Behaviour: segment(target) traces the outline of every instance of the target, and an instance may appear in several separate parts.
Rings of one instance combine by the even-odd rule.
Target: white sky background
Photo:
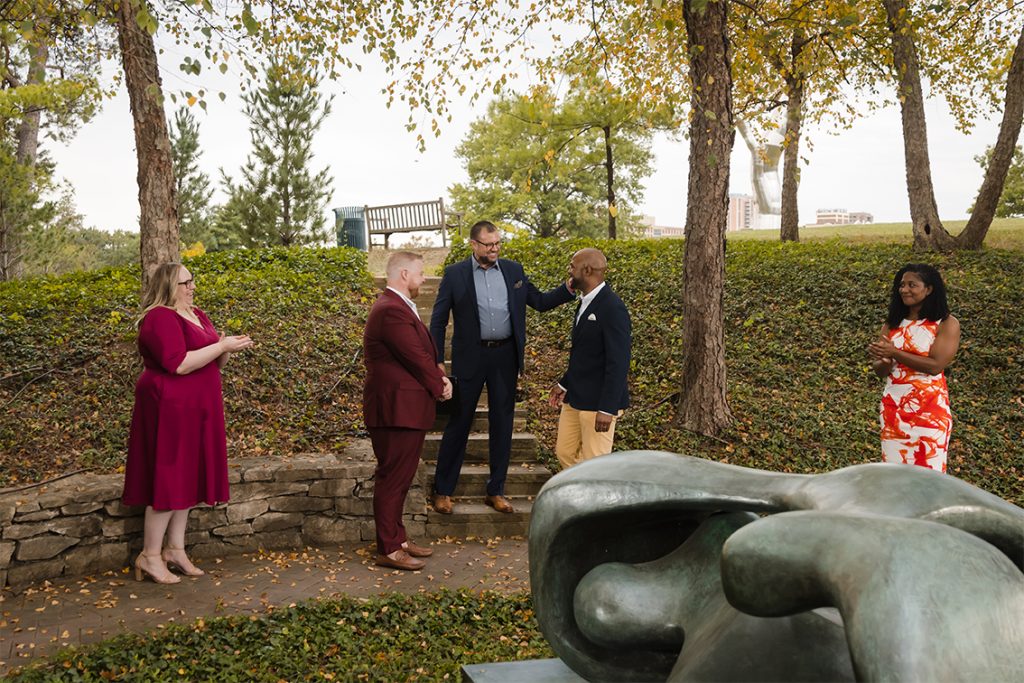
[[[343,72],[338,81],[322,83],[322,91],[334,94],[333,110],[315,140],[315,170],[327,165],[334,178],[334,192],[327,210],[328,225],[334,225],[329,209],[337,206],[394,204],[447,197],[447,187],[467,179],[454,151],[473,120],[485,114],[487,101],[452,103],[453,121],[442,128],[441,138],[429,137],[429,119],[419,112],[413,113],[428,137],[427,152],[417,151],[415,135],[404,128],[410,112],[401,102],[388,109],[380,89],[389,81],[381,66],[360,53],[364,70]],[[818,208],[841,208],[872,213],[876,222],[909,221],[899,109],[891,107],[859,120],[852,128],[834,135],[818,130],[809,130],[814,146],[802,171],[799,205],[801,224],[813,223]],[[57,163],[57,172],[74,187],[76,205],[89,227],[137,230],[138,207],[133,130],[127,96],[123,89],[115,98],[104,103],[101,113],[66,146],[46,140],[42,143]],[[170,51],[161,57],[165,93],[207,87],[208,112],[192,107],[200,126],[201,166],[217,189],[213,202],[224,200],[219,190],[220,167],[235,177],[250,148],[247,119],[242,114],[237,84],[207,69],[201,79],[186,80],[176,66],[181,56]],[[976,125],[970,137],[957,132],[943,102],[932,99],[926,105],[932,171],[940,214],[946,221],[965,218],[982,179],[982,170],[972,158],[997,140],[1000,111]],[[688,142],[657,135],[654,144],[654,173],[647,179],[645,200],[639,210],[654,217],[658,225],[682,227],[685,221]],[[737,133],[732,161],[731,192],[751,194],[749,151]],[[224,103],[215,94],[220,88],[228,95]],[[167,99],[167,114],[170,119],[175,106]]]

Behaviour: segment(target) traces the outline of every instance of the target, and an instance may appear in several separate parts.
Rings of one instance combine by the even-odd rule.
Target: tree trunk
[[[27,217],[16,210],[0,206],[0,281],[7,281],[20,277],[24,272],[24,257],[21,237],[26,228]],[[38,139],[41,116],[41,108],[33,108],[22,116],[16,132],[17,146],[15,154],[16,163],[32,170],[36,165],[38,154]],[[30,59],[24,85],[39,85],[45,81],[46,66],[49,55],[48,46],[44,38],[39,42],[34,44],[29,48]],[[37,30],[44,30],[45,24]]]
[[[15,270],[18,259],[13,231],[8,218],[8,211],[4,203],[4,195],[0,192],[0,282],[8,281],[15,278]]]
[[[614,187],[614,167],[613,152],[611,140],[611,127],[607,125],[602,128],[604,135],[606,158],[606,177],[607,195],[608,221],[608,237],[613,240],[617,238],[617,208]]]
[[[291,205],[289,188],[285,187],[282,197],[282,204],[281,227],[278,232],[280,244],[287,247],[292,245],[294,235],[291,223]]]
[[[117,29],[125,78],[134,124],[138,169],[137,176],[140,210],[140,249],[143,290],[147,285],[151,272],[158,264],[179,260],[179,230],[176,205],[176,194],[170,141],[164,110],[160,76],[153,36],[137,22],[136,16],[145,5],[145,0],[121,0],[117,12]]]
[[[683,8],[690,59],[691,103],[689,175],[684,262],[683,300],[683,362],[680,398],[677,420],[683,427],[712,436],[731,423],[732,416],[727,400],[723,315],[725,264],[725,236],[727,225],[730,160],[735,133],[732,106],[731,54],[727,30],[727,0],[684,0]]]
[[[782,185],[780,241],[799,241],[799,221],[798,198],[799,176],[799,153],[805,85],[803,78],[796,74],[795,67],[786,78],[787,98],[786,126],[784,142],[783,180]],[[805,38],[803,30],[798,27],[793,33],[792,44],[791,64],[795,66]]]
[[[18,127],[17,134],[18,144],[16,156],[18,163],[34,167],[38,156],[38,139],[41,116],[41,109],[37,108],[25,113]],[[30,51],[31,55],[26,81],[26,85],[41,84],[45,81],[46,66],[49,55],[49,49],[46,42],[33,44]]]
[[[1024,30],[1023,28],[1012,57],[1007,79],[1003,118],[997,140],[987,167],[985,176],[970,218],[965,228],[956,238],[958,247],[969,249],[980,249],[992,221],[1005,185],[1006,177],[1013,158],[1024,117]]]
[[[938,214],[930,168],[924,104],[916,45],[909,25],[907,0],[882,0],[887,16],[887,22],[892,38],[894,64],[898,81],[897,93],[901,103],[901,112],[905,154],[906,173],[915,248],[947,251],[955,248],[955,240],[944,228]]]

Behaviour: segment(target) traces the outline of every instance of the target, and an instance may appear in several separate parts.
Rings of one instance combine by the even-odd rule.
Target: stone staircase
[[[487,393],[485,388],[476,411],[457,488],[453,496],[454,512],[450,515],[439,514],[430,507],[429,499],[423,501],[427,511],[426,535],[431,538],[458,537],[490,537],[526,536],[533,500],[543,485],[552,475],[538,459],[538,443],[535,436],[525,431],[526,411],[518,406],[515,412],[511,454],[505,493],[516,509],[515,514],[499,513],[483,503],[488,472],[488,438]],[[418,477],[427,495],[432,491],[436,458],[447,416],[438,416],[433,429],[426,437]],[[428,325],[440,281],[437,276],[426,279],[415,302],[419,310],[421,319]],[[445,358],[450,358],[451,321],[446,342]],[[385,285],[384,278],[376,278],[375,284],[382,289]]]

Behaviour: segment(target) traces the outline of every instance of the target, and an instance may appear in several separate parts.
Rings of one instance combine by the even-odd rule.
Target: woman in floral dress
[[[886,462],[919,465],[945,473],[952,419],[944,370],[954,358],[960,339],[960,323],[949,311],[945,286],[938,270],[926,264],[909,264],[900,269],[894,278],[887,318],[881,329],[879,338],[869,346],[872,369],[886,379],[880,409],[882,455]]]

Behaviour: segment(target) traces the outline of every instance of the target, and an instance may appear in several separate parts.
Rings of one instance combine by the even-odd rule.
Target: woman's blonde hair
[[[171,308],[175,308],[179,272],[182,267],[181,263],[176,262],[162,263],[155,268],[151,275],[146,289],[142,296],[139,317],[135,324],[139,325],[149,311],[160,306],[165,306]]]

